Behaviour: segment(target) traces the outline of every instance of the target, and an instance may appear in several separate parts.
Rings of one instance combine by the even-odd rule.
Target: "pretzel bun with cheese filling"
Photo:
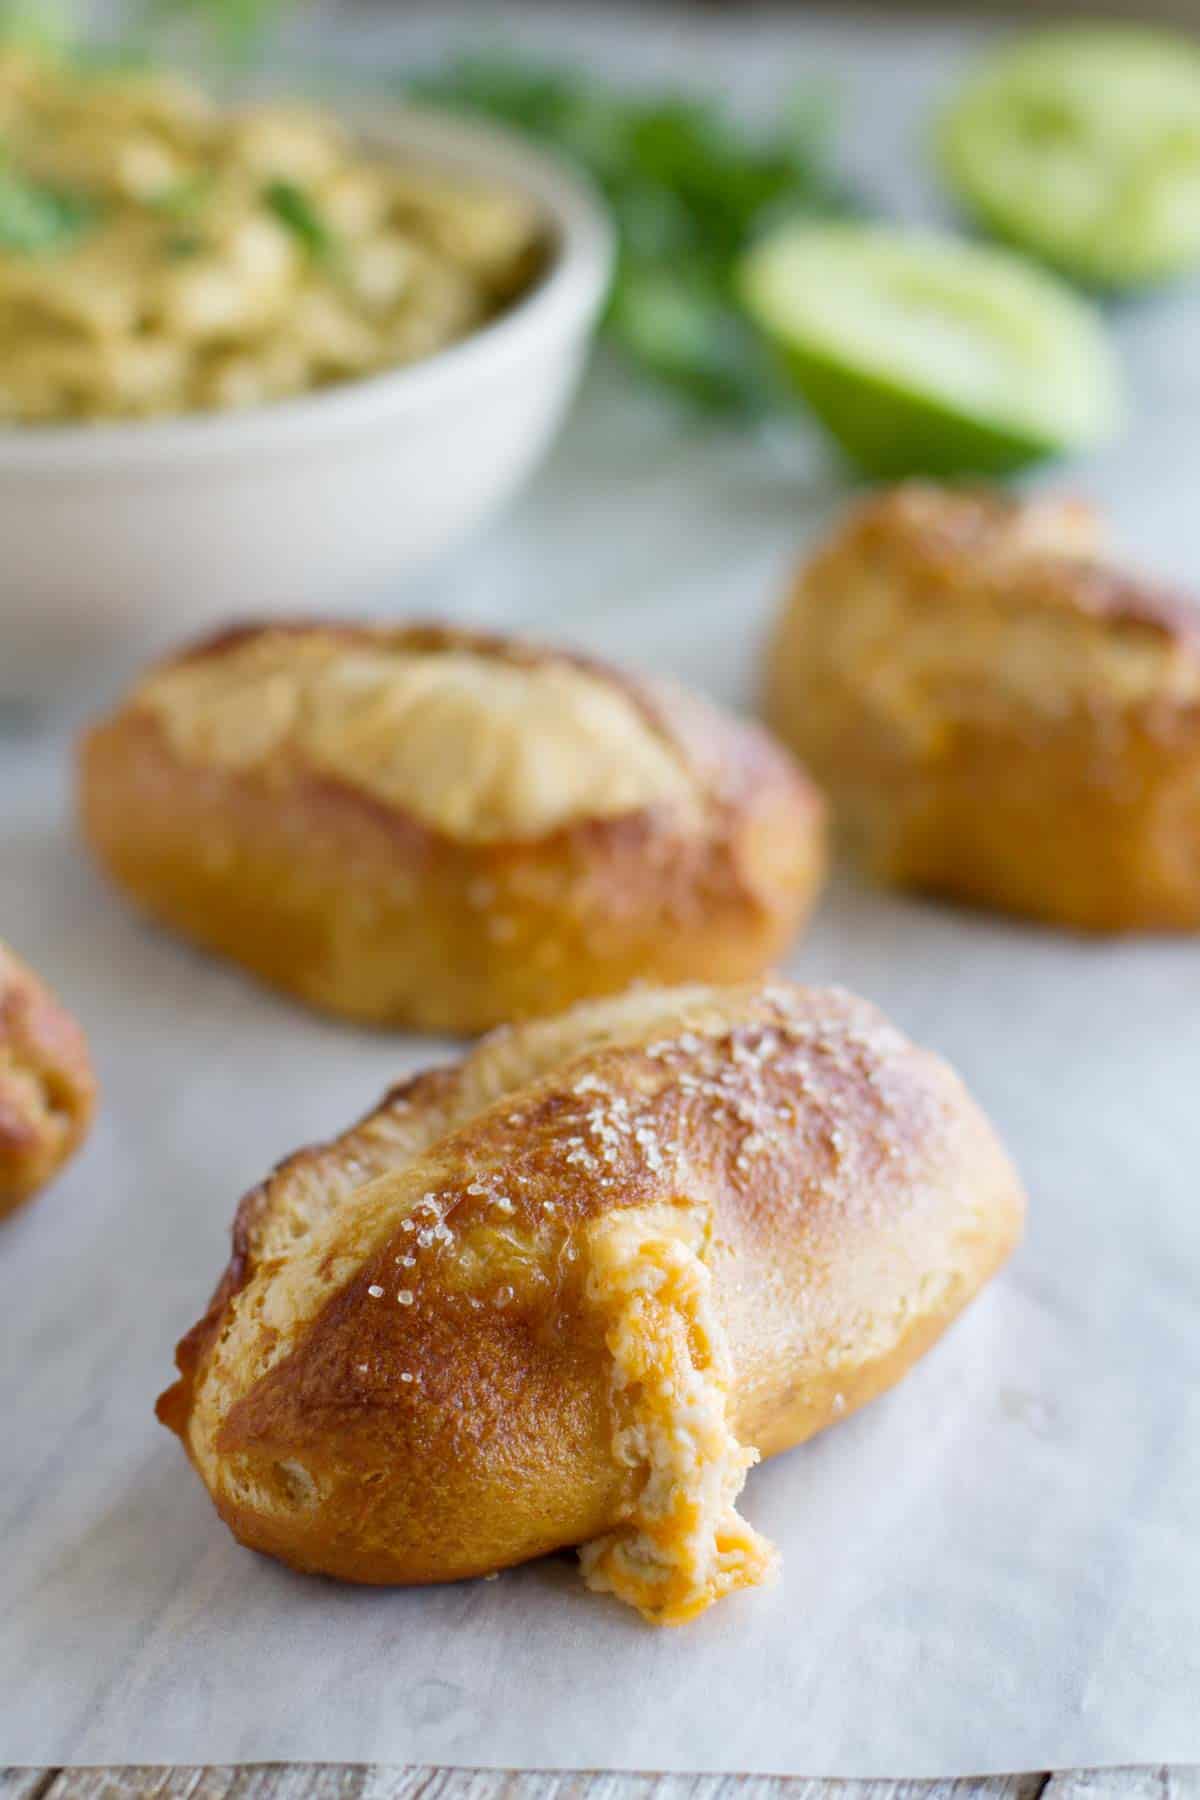
[[[639,991],[495,1033],[459,1063],[411,1079],[336,1141],[294,1154],[240,1204],[231,1259],[205,1316],[178,1347],[179,1380],[159,1401],[159,1417],[179,1435],[224,1520],[243,1543],[303,1569],[368,1583],[430,1583],[480,1575],[576,1544],[589,1585],[619,1595],[656,1623],[683,1623],[727,1592],[768,1578],[776,1553],[734,1509],[748,1468],[846,1416],[900,1379],[1005,1260],[1021,1233],[1023,1194],[1003,1150],[956,1076],[853,996],[778,983]]]
[[[1080,930],[1200,929],[1200,609],[1121,571],[1105,556],[1100,528],[1087,507],[1059,500],[1020,500],[911,483],[863,503],[800,571],[769,649],[765,711],[773,728],[811,763],[866,862],[884,880]]]
[[[83,828],[101,864],[147,912],[312,1004],[360,1020],[466,1033],[650,980],[741,980],[761,972],[791,938],[812,903],[823,872],[823,811],[819,796],[789,755],[759,730],[666,683],[645,681],[566,653],[456,629],[274,626],[228,633],[150,672],[115,715],[88,734],[80,759]]]
[[[86,1040],[80,1026],[27,965],[0,941],[0,1218],[16,1208],[50,1181],[75,1152],[88,1130],[95,1103],[95,1082]]]

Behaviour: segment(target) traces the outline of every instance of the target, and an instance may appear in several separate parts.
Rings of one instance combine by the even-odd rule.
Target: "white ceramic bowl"
[[[93,662],[122,649],[163,644],[209,622],[282,610],[319,612],[380,593],[459,539],[515,492],[545,450],[574,390],[607,285],[613,248],[607,217],[586,184],[535,148],[490,127],[419,108],[353,114],[352,123],[373,146],[516,186],[541,203],[558,240],[551,266],[536,287],[505,314],[459,343],[421,362],[242,414],[190,416],[162,421],[0,430],[0,697],[40,697],[72,682]]]

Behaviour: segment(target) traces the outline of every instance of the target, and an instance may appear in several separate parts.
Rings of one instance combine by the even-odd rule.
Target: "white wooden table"
[[[699,1776],[636,1774],[538,1773],[321,1764],[194,1768],[10,1769],[0,1771],[0,1800],[133,1800],[134,1796],[195,1800],[1200,1800],[1200,1768],[1165,1767],[1027,1774],[942,1781],[854,1782],[754,1776]]]

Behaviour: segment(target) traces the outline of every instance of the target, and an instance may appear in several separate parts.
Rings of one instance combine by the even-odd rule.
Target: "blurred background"
[[[1189,487],[1200,406],[1200,0],[947,6],[692,4],[416,4],[383,0],[7,0],[0,20],[57,74],[17,74],[0,103],[26,109],[0,140],[0,412],[18,429],[0,434],[0,527],[8,547],[8,690],[117,646],[126,660],[213,618],[293,607],[445,610],[540,623],[535,571],[573,540],[572,621],[661,577],[631,567],[642,486],[729,536],[712,561],[736,559],[744,519],[758,519],[741,554],[779,559],[858,481],[916,476],[1067,480],[1112,509],[1123,536],[1169,572],[1192,575]],[[446,400],[417,418],[401,384],[421,345],[402,293],[380,323],[379,267],[424,270],[463,230],[392,196],[376,243],[342,232],[348,150],[268,123],[241,170],[228,173],[253,131],[232,126],[218,153],[172,90],[152,93],[153,70],[186,72],[223,100],[315,101],[350,136],[424,107],[461,173],[536,207],[550,247],[541,280],[505,280],[466,307],[447,340],[471,350],[473,375],[450,396],[455,361],[433,355],[408,393]],[[99,400],[72,374],[31,390],[24,338],[34,314],[45,364],[112,376]],[[193,371],[171,398],[135,384],[153,360]],[[508,313],[530,360],[498,386]],[[590,183],[608,225],[585,225],[576,179]],[[288,272],[249,289],[248,262],[264,256]],[[400,170],[423,161],[411,138],[387,151]],[[501,133],[494,150],[454,135],[479,128]],[[581,399],[567,409],[595,329]],[[322,402],[311,416],[265,402]],[[461,298],[462,268],[436,277]],[[167,166],[187,177],[150,192]],[[571,326],[554,294],[575,293]]]

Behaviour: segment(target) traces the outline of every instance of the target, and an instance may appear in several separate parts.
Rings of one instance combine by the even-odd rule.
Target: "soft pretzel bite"
[[[88,1130],[95,1102],[95,1083],[86,1041],[78,1024],[28,966],[0,941],[0,1217],[13,1210],[48,1183],[75,1152]]]
[[[1200,929],[1200,609],[1119,570],[1103,555],[1099,529],[1088,509],[1066,501],[1010,499],[913,483],[863,503],[799,573],[769,649],[765,678],[766,715],[779,734],[809,760],[866,863],[885,880],[1081,930]]]
[[[791,938],[811,905],[823,873],[823,806],[792,758],[761,731],[666,683],[644,681],[562,652],[450,628],[274,627],[233,632],[149,673],[114,716],[89,733],[81,755],[83,828],[102,865],[147,912],[315,1005],[365,1021],[467,1033],[649,980],[739,980],[761,972]]]
[[[798,1443],[891,1386],[943,1331],[1014,1247],[1024,1211],[1020,1186],[992,1131],[953,1073],[850,995],[779,984],[641,991],[495,1034],[459,1063],[410,1080],[335,1142],[294,1155],[240,1205],[231,1260],[206,1315],[179,1346],[179,1379],[158,1403],[237,1538],[299,1567],[368,1583],[425,1583],[483,1574],[564,1546],[581,1545],[586,1576],[662,1623],[687,1620],[725,1592],[767,1577],[775,1554],[734,1509],[748,1466]]]

